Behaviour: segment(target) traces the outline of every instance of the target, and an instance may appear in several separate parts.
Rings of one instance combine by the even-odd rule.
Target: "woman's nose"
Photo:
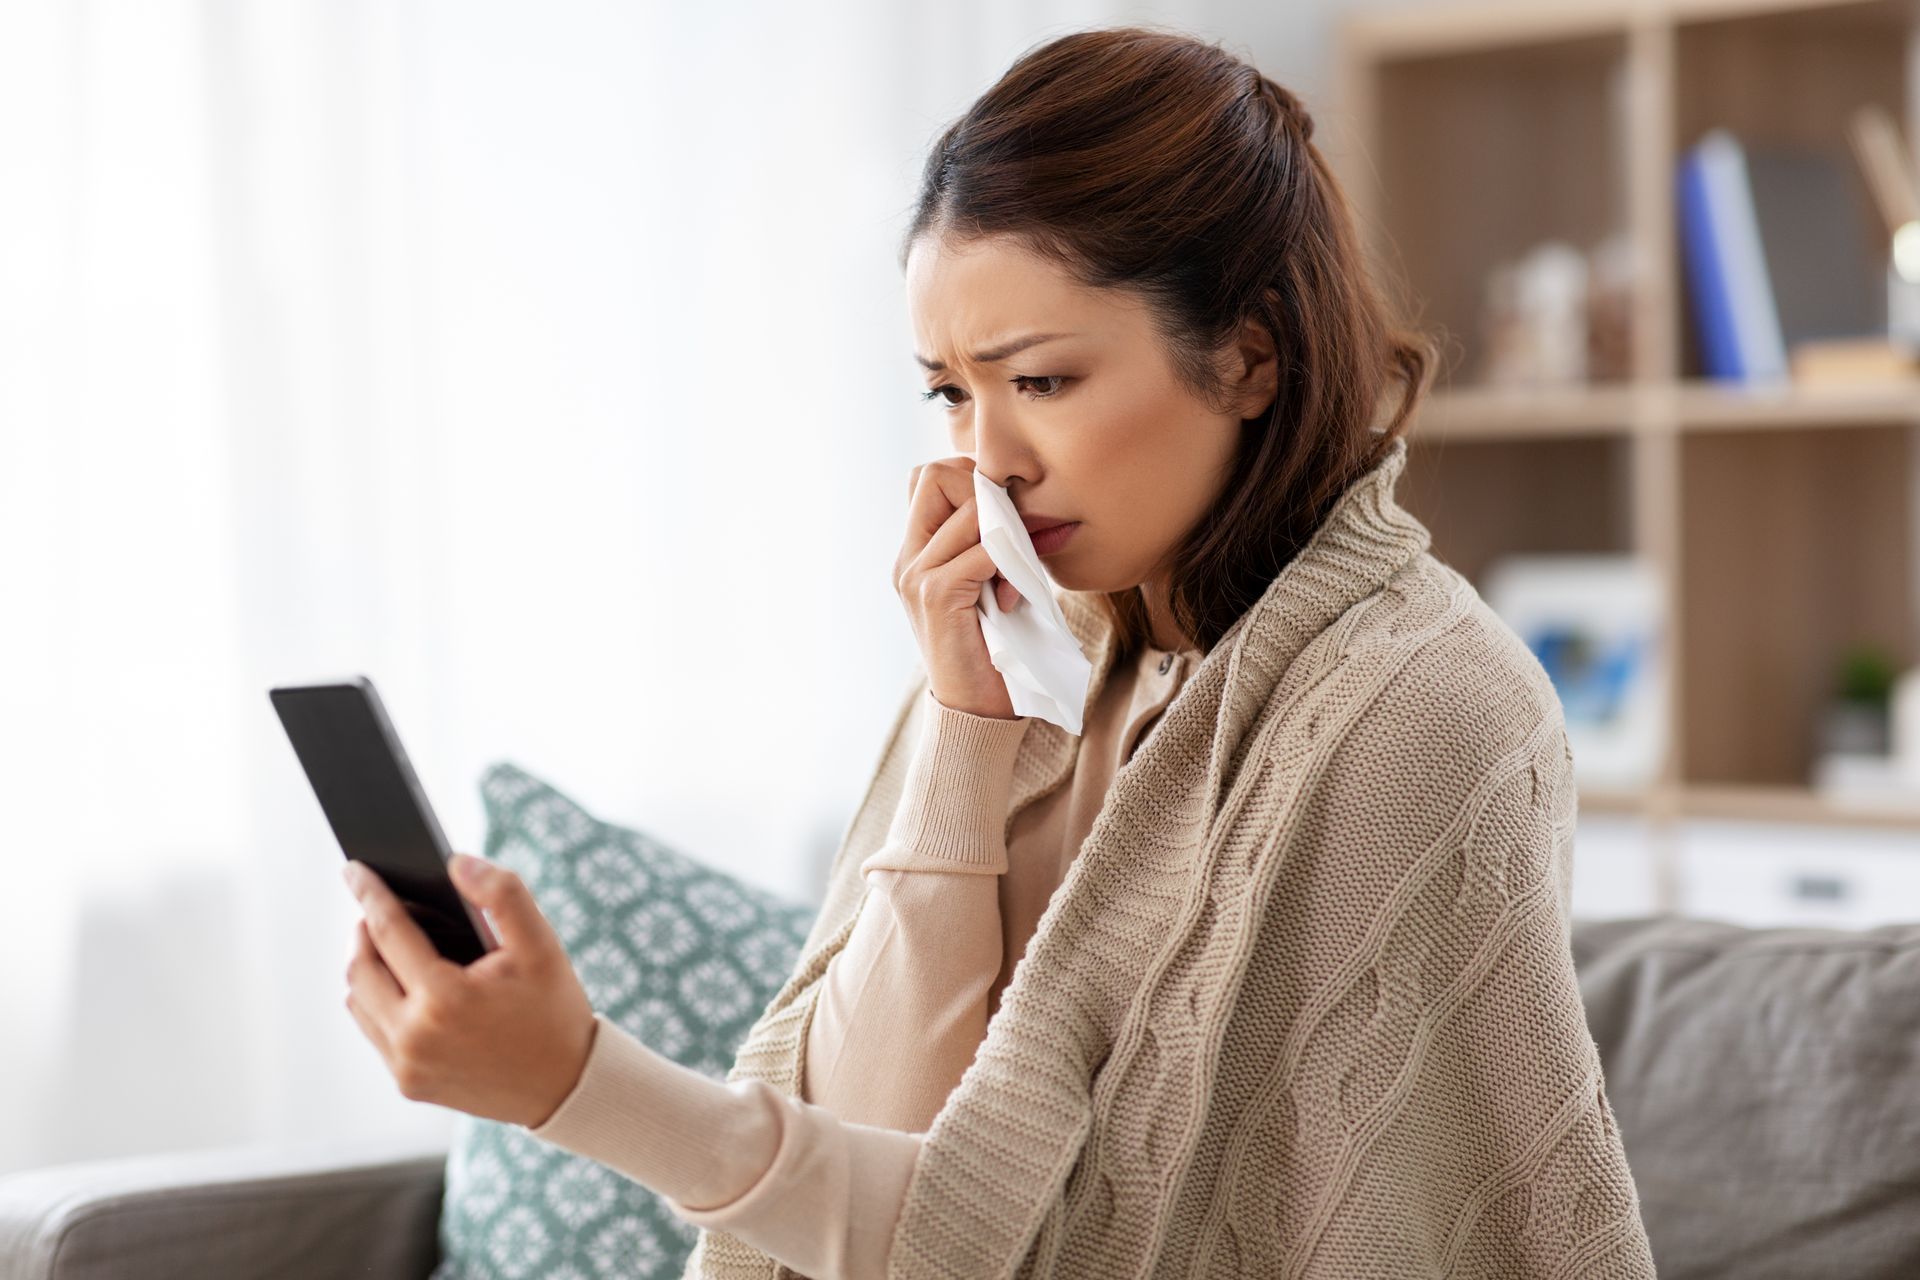
[[[1025,455],[1012,431],[1001,425],[989,428],[977,419],[974,458],[975,469],[1003,488],[1009,488],[1019,469],[1025,465]]]

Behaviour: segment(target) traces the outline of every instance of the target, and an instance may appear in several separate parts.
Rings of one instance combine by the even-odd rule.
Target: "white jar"
[[[1895,345],[1920,351],[1920,280],[1908,280],[1890,263],[1887,272],[1887,289],[1888,335]]]

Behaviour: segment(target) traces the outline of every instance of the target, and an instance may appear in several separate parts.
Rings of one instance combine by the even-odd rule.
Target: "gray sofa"
[[[1867,1280],[1920,1277],[1920,923],[1865,930],[1762,929],[1678,917],[1576,922],[1572,943],[1583,996],[1663,1279],[1840,1277]],[[443,1153],[330,1147],[297,1150],[213,1152],[81,1163],[0,1177],[0,1280],[173,1280],[177,1277],[410,1280],[429,1275],[437,1260]]]

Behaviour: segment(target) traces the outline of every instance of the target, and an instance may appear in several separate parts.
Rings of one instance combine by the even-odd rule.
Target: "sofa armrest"
[[[423,1280],[437,1264],[445,1152],[379,1145],[331,1144],[234,1148],[70,1163],[0,1176],[0,1275],[14,1280],[172,1280],[176,1277],[282,1277],[299,1280],[354,1276],[363,1280]]]

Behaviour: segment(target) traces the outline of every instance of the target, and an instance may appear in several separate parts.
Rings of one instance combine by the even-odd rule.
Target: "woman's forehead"
[[[1089,288],[1072,279],[1063,268],[1003,239],[961,247],[916,245],[908,264],[908,299],[917,355],[943,363],[965,360],[1034,333],[1118,337],[1134,328],[1138,311],[1120,291]]]

